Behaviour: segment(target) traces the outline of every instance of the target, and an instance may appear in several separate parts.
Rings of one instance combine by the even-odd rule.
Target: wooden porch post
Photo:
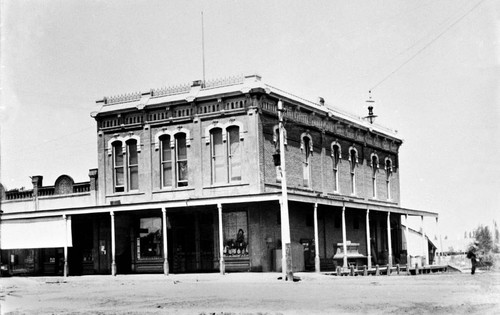
[[[443,248],[442,242],[441,233],[439,229],[439,226],[437,226],[438,235],[440,244],[440,251],[439,262],[440,266],[442,264]],[[438,225],[438,217],[436,217],[436,225]]]
[[[348,264],[347,263],[347,242],[346,231],[345,212],[345,204],[343,204],[342,211],[342,228],[343,246],[343,267],[346,268],[347,268]]]
[[[428,265],[429,263],[428,250],[428,246],[425,235],[424,224],[424,216],[421,216],[421,226],[422,238],[423,250],[423,254],[425,258],[425,265]]]
[[[406,241],[407,259],[407,274],[411,274],[409,272],[411,263],[411,259],[409,251],[409,235],[408,218],[408,214],[405,214],[405,237]]]
[[[366,232],[367,250],[367,263],[369,270],[371,267],[371,263],[372,265],[371,258],[371,240],[370,229],[369,214],[370,210],[368,205],[366,212]]]
[[[442,248],[441,244],[440,244],[439,248],[439,252],[436,248],[436,255],[438,260],[437,262],[440,266],[441,264]],[[436,228],[437,234],[440,234],[439,230],[438,217],[436,217]]]
[[[164,275],[169,275],[169,271],[168,254],[167,232],[167,223],[166,208],[162,208],[162,212],[163,232],[163,243],[164,263],[163,265],[164,269]]]
[[[388,212],[387,215],[387,231],[388,249],[388,268],[391,268],[392,266],[392,243],[391,234],[390,215],[392,213]],[[390,273],[388,269],[388,274]]]
[[[111,270],[112,276],[116,276],[116,271],[115,250],[115,223],[114,212],[112,211],[110,212],[111,220],[111,251],[112,259]]]
[[[64,268],[63,272],[65,278],[66,277],[68,276],[68,225],[67,227],[68,222],[67,217],[64,213],[63,217],[65,226],[65,237],[64,256]]]
[[[218,213],[219,233],[219,254],[220,272],[223,276],[225,274],[225,270],[224,253],[223,232],[222,209],[222,204],[218,203],[220,204],[217,204],[218,209]]]
[[[315,241],[314,239],[315,247],[315,270],[316,272],[320,272],[320,266],[319,247],[319,242],[318,223],[318,205],[316,202],[314,205],[314,235]]]

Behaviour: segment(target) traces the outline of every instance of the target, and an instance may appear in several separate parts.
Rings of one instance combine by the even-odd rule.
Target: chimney
[[[38,189],[42,187],[43,176],[39,175],[34,175],[36,176],[31,176],[33,187],[33,193],[32,193],[34,204],[34,210],[38,210],[39,209],[38,196]]]
[[[193,80],[191,87],[196,87],[200,86],[201,87],[203,83],[203,80],[195,80],[194,82]]]
[[[318,100],[320,106],[324,106],[325,105],[325,101],[323,97],[319,97]]]
[[[90,188],[90,192],[92,199],[94,199],[95,200],[95,204],[98,205],[97,193],[98,187],[98,169],[91,169],[89,170]]]
[[[39,175],[36,175],[31,177],[34,190],[35,189],[41,187],[42,187],[43,176]]]

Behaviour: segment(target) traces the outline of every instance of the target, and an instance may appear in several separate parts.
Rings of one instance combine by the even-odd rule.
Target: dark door
[[[94,231],[95,239],[94,243],[97,250],[97,261],[95,265],[97,273],[104,274],[109,274],[111,271],[111,226],[110,215],[105,215],[97,217],[96,227]]]
[[[171,233],[172,251],[169,251],[171,259],[172,272],[177,273],[190,272],[213,271],[214,248],[213,241],[213,218],[212,213],[207,212],[194,213],[172,214],[170,217],[172,221]]]

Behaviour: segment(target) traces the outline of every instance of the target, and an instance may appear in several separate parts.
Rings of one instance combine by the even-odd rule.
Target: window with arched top
[[[117,137],[112,138],[108,143],[108,154],[112,155],[113,181],[113,186],[114,192],[122,192],[138,190],[139,188],[139,158],[138,154],[140,151],[139,136]]]
[[[242,131],[242,124],[239,122],[232,122],[234,123],[223,124],[214,124],[209,130],[209,135],[207,140],[207,144],[210,144],[211,162],[211,175],[213,184],[222,184],[242,181],[242,142],[243,138]]]
[[[240,132],[240,128],[237,126],[231,126],[227,128],[228,140],[228,148],[227,146],[228,154],[228,161],[229,181],[241,181],[241,165],[242,167],[241,159]]]
[[[221,128],[213,128],[210,132],[211,155],[212,165],[212,183],[223,183],[227,182],[227,179],[225,169],[225,154],[224,145]]]
[[[124,156],[122,150],[122,141],[116,141],[111,144],[112,146],[113,170],[113,183],[115,192],[125,192],[124,160]]]
[[[312,139],[310,135],[308,134],[303,134],[301,137],[301,148],[303,152],[304,156],[303,165],[303,186],[308,188],[312,187],[311,180],[311,159],[313,152],[313,148]]]
[[[137,143],[136,139],[131,139],[126,142],[127,146],[127,170],[128,190],[138,190],[139,186],[138,160]]]
[[[371,157],[372,177],[372,196],[373,198],[377,198],[377,174],[379,166],[378,157],[376,154],[372,154]]]
[[[158,139],[161,147],[160,155],[161,173],[161,184],[162,188],[169,188],[184,187],[188,186],[188,179],[187,142],[187,135],[182,132],[177,132],[173,135],[167,134],[160,135]]]
[[[391,200],[392,199],[391,190],[391,179],[393,170],[392,167],[392,161],[390,158],[386,158],[385,161],[386,180],[387,199],[387,200]]]
[[[172,150],[170,146],[170,135],[166,134],[168,135],[163,135],[159,138],[159,142],[161,147],[160,155],[161,173],[161,187],[172,187],[173,180],[172,163]]]
[[[187,145],[186,134],[182,133],[177,133],[175,136],[175,150],[176,156],[175,154],[176,162],[176,183],[177,187],[183,187],[188,186],[188,172],[187,149]]]
[[[333,171],[333,191],[335,192],[339,192],[339,164],[341,160],[341,149],[340,144],[337,143],[339,142],[334,142],[333,144],[332,142],[331,152]]]
[[[351,194],[354,195],[356,194],[356,166],[358,162],[358,154],[356,148],[350,146],[349,151],[350,173],[351,183]]]
[[[273,128],[273,142],[275,146],[276,151],[279,151],[280,145],[279,129],[279,125],[275,125]],[[284,140],[283,142],[286,147],[287,145],[287,132],[285,128],[283,126],[283,136]]]

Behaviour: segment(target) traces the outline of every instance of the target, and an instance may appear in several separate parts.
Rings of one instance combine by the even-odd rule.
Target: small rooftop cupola
[[[371,123],[369,124],[373,124],[374,121],[377,116],[378,115],[374,115],[373,110],[373,106],[374,100],[372,100],[371,91],[369,91],[369,98],[366,102],[368,103],[368,115],[369,116],[363,117]]]

